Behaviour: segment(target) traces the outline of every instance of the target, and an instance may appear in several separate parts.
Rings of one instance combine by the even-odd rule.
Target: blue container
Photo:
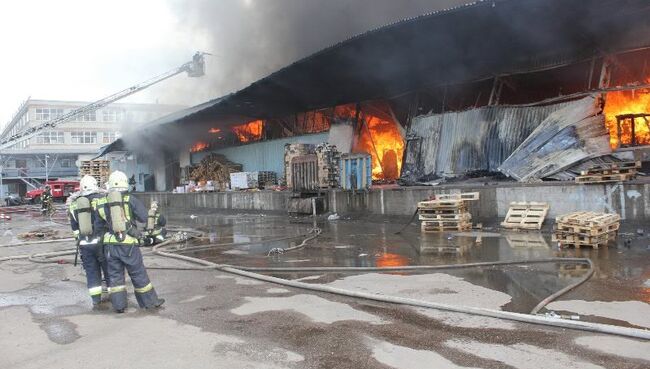
[[[342,154],[339,165],[340,171],[340,184],[343,190],[365,190],[370,188],[372,183],[372,171],[371,156],[368,154]]]

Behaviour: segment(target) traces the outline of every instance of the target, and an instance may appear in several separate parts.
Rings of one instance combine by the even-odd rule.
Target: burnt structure
[[[551,114],[591,95],[602,112],[609,89],[642,91],[645,84],[649,83],[650,4],[643,0],[492,0],[482,1],[394,23],[351,38],[290,65],[237,92],[182,111],[152,122],[143,129],[107,147],[103,152],[148,147],[165,151],[171,159],[199,141],[205,142],[210,149],[250,142],[233,133],[231,127],[251,122],[262,122],[260,135],[254,140],[267,140],[329,130],[331,126],[342,121],[353,124],[355,137],[363,136],[373,118],[397,124],[402,137],[399,168],[403,179],[413,182],[444,176],[458,176],[470,171],[497,171],[502,165]],[[558,163],[556,168],[537,178],[569,179],[568,167],[607,154],[609,150],[585,150],[570,163]],[[372,134],[368,151],[379,159],[393,156],[379,151]],[[574,131],[576,122],[568,122],[561,130]],[[573,134],[574,145],[580,145],[580,134]],[[208,135],[211,130],[219,130],[222,135]],[[590,128],[581,126],[581,132]]]

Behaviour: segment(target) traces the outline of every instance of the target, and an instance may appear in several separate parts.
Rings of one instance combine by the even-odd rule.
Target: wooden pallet
[[[419,220],[426,221],[434,221],[439,220],[437,221],[452,220],[467,220],[467,221],[471,220],[471,214],[466,212],[456,213],[437,213],[419,212]]]
[[[554,228],[555,234],[575,234],[583,236],[597,236],[611,232],[615,232],[619,230],[620,225],[618,222],[607,225],[597,226],[588,226],[574,225],[562,223],[557,223]]]
[[[636,173],[637,170],[641,168],[642,164],[641,161],[633,161],[631,162],[619,162],[597,165],[590,168],[586,170],[581,171],[581,175],[584,176],[596,174],[619,174]]]
[[[457,232],[471,230],[471,223],[466,223],[460,222],[454,225],[431,224],[427,221],[421,223],[421,231],[424,233],[435,233],[442,232],[459,231]]]
[[[619,174],[606,174],[596,175],[598,174],[591,175],[579,176],[575,178],[575,183],[590,184],[600,183],[619,182],[631,180],[636,176],[636,171],[635,173]]]
[[[446,200],[433,200],[423,201],[418,203],[418,208],[423,209],[465,209],[466,207],[465,200],[453,199]]]
[[[620,215],[613,213],[601,213],[584,211],[561,215],[556,218],[556,223],[561,223],[567,225],[572,225],[592,227],[611,225],[620,221]]]
[[[422,215],[457,215],[466,214],[467,212],[468,211],[464,208],[447,208],[437,209],[419,208],[418,213]]]
[[[540,230],[549,209],[549,205],[547,203],[535,202],[512,202],[505,219],[501,224],[503,228],[512,229],[535,229]]]
[[[479,200],[479,192],[469,192],[469,193],[447,194],[436,194],[435,196],[435,200],[455,200],[474,201]]]
[[[603,234],[596,236],[588,236],[576,234],[562,234],[554,233],[552,236],[552,242],[571,243],[578,242],[586,244],[597,244],[606,243],[609,241],[616,239],[617,232],[613,232],[609,233]]]

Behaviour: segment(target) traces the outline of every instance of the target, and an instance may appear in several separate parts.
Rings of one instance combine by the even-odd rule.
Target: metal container
[[[347,190],[361,190],[370,189],[372,182],[372,171],[371,156],[368,154],[342,154],[341,156],[339,168],[340,168],[340,184],[342,189]]]
[[[294,191],[311,191],[319,189],[318,168],[318,160],[317,155],[313,154],[309,155],[302,155],[291,158],[290,166],[291,170],[290,171],[291,177],[287,178],[287,182]]]

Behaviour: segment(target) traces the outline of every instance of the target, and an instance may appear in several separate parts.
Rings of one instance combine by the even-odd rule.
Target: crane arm
[[[187,72],[190,77],[198,77],[203,75],[203,56],[207,53],[197,53],[194,57],[193,61],[186,63],[179,67],[145,81],[109,96],[69,112],[36,126],[28,128],[5,139],[0,140],[0,150],[8,148],[22,141],[27,140],[37,135],[42,131],[53,128],[61,124],[72,120],[76,117],[93,112],[114,102],[145,89],[151,86],[184,72]]]

